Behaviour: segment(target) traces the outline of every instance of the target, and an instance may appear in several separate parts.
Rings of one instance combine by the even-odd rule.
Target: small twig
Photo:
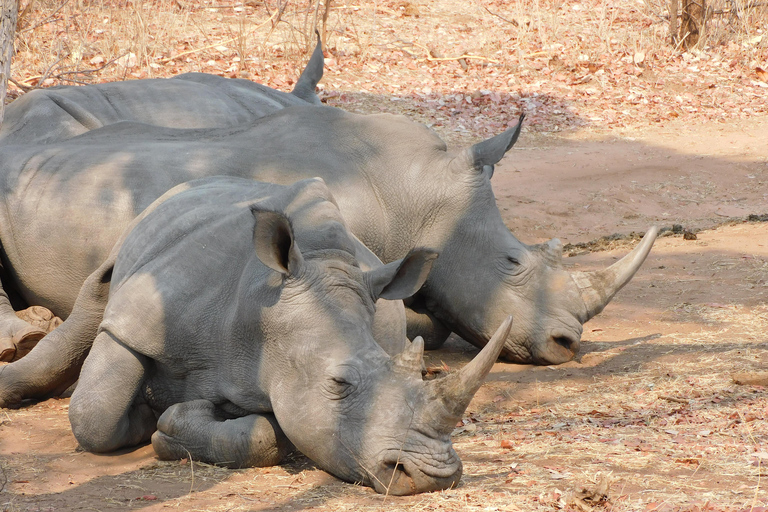
[[[502,20],[513,25],[513,26],[518,27],[519,23],[515,20],[509,20],[502,16],[498,14],[493,12],[485,6],[483,5],[481,6],[490,14],[497,17]]]
[[[429,48],[423,45],[416,43],[410,43],[415,46],[419,47],[428,55],[423,59],[417,59],[420,60],[426,60],[431,62],[446,61],[458,60],[465,59],[472,59],[481,60],[493,63],[498,63],[498,61],[479,56],[463,54],[464,55],[453,57],[433,57],[432,52]]]
[[[190,494],[193,492],[194,484],[194,462],[190,452],[188,452],[190,451],[185,449],[188,455],[190,464],[191,472],[191,485],[188,494]]]
[[[67,78],[56,75],[56,76],[51,77],[51,78],[64,82],[69,82],[81,85],[90,85],[90,82],[88,82],[71,78]]]
[[[35,86],[31,86],[23,84],[11,77],[9,77],[9,81],[15,85],[24,92],[28,92],[36,88]]]
[[[689,405],[689,401],[687,400],[674,397],[670,396],[659,395],[659,397],[658,398],[677,403]]]
[[[45,72],[41,77],[40,79],[40,83],[44,82],[48,77],[54,66],[55,66],[65,58],[61,57],[53,63]]]
[[[58,21],[52,18],[69,2],[69,0],[65,0],[59,7],[44,20],[36,25],[23,30],[20,32],[23,33],[28,32],[48,23]]]
[[[455,57],[450,57],[438,58],[429,56],[424,59],[431,62],[442,61],[448,61],[464,59],[472,59],[485,61],[498,64],[499,61],[479,56],[465,54]]]

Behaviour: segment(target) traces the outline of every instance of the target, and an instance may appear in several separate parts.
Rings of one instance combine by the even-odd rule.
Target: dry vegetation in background
[[[725,121],[766,113],[768,86],[768,5],[752,0],[716,0],[710,3],[710,19],[699,49],[684,53],[670,43],[665,0],[475,0],[465,1],[405,0],[325,1],[274,0],[244,1],[127,0],[30,0],[19,25],[11,98],[30,87],[169,76],[193,70],[260,81],[278,89],[289,90],[314,45],[313,26],[323,30],[327,60],[322,95],[328,103],[353,110],[405,112],[433,126],[450,140],[486,136],[499,132],[522,111],[528,115],[527,128],[547,132],[590,126],[603,130],[652,124],[682,117],[692,122]]]
[[[0,510],[59,510],[65,504],[90,509],[194,510],[515,511],[767,512],[768,410],[764,387],[734,385],[730,374],[766,368],[767,306],[682,302],[658,309],[670,328],[661,335],[616,338],[590,323],[590,350],[578,364],[494,373],[454,435],[455,445],[466,466],[460,488],[408,498],[384,497],[328,477],[301,458],[282,467],[233,471],[193,462],[155,462],[123,473],[105,466],[105,475],[92,479],[74,471],[54,479],[60,460],[45,451],[0,459]],[[766,114],[768,91],[768,7],[762,2],[714,0],[708,30],[698,50],[683,52],[669,44],[666,4],[659,0],[396,0],[332,1],[325,24],[326,70],[319,95],[328,103],[351,111],[395,111],[430,124],[452,143],[496,134],[525,111],[528,130],[549,133],[584,128],[610,130],[661,125],[674,118],[691,123],[728,122]],[[288,92],[313,47],[312,26],[323,26],[325,4],[309,0],[207,1],[34,0],[20,21],[10,98],[34,87],[170,76],[192,70],[250,79]],[[46,427],[68,432],[66,401],[50,400],[21,410],[0,412],[3,428],[27,428],[24,439],[32,439],[42,417]],[[768,270],[765,259],[751,258],[753,281],[764,287]],[[66,460],[87,460],[72,447]],[[722,261],[705,268],[714,275]],[[62,445],[75,442],[62,433]]]

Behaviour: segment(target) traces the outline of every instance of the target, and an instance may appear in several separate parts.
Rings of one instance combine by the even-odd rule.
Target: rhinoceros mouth
[[[437,455],[433,453],[426,454],[418,452],[409,452],[397,450],[388,451],[387,455],[382,459],[372,477],[372,483],[375,490],[381,494],[404,495],[447,489],[458,484],[462,474],[462,463],[451,447],[448,451]]]

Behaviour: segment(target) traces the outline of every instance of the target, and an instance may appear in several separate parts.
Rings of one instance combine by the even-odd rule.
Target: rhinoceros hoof
[[[176,460],[186,458],[196,454],[200,450],[196,445],[201,434],[200,425],[210,425],[214,420],[214,414],[215,406],[207,400],[196,400],[189,402],[177,403],[168,408],[158,419],[157,428],[151,439],[153,448],[161,460]]]
[[[31,325],[13,334],[12,338],[0,338],[0,362],[12,362],[17,360],[28,354],[47,333],[47,331],[42,330],[35,326]]]
[[[41,306],[32,306],[24,310],[16,312],[16,316],[21,319],[47,333],[51,331],[63,323],[63,321],[46,308]]]

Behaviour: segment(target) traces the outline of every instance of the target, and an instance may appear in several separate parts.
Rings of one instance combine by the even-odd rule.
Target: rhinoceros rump
[[[73,431],[80,444],[89,451],[105,452],[151,440],[157,454],[165,460],[186,457],[232,467],[277,464],[292,444],[324,469],[344,480],[364,483],[385,494],[411,494],[456,486],[463,469],[449,435],[496,359],[512,323],[508,318],[488,345],[461,371],[430,381],[421,380],[423,341],[419,338],[395,358],[387,355],[373,339],[371,327],[375,299],[379,297],[397,299],[419,288],[432,258],[418,250],[404,259],[364,273],[356,264],[354,241],[328,191],[320,180],[305,180],[288,187],[217,177],[179,186],[159,199],[134,223],[106,261],[87,281],[69,320],[47,336],[29,356],[4,368],[11,369],[50,349],[65,353],[83,342],[78,328],[84,316],[101,317],[95,340],[85,362],[69,410]],[[106,307],[80,311],[82,305],[103,303],[104,281],[112,280]]]

